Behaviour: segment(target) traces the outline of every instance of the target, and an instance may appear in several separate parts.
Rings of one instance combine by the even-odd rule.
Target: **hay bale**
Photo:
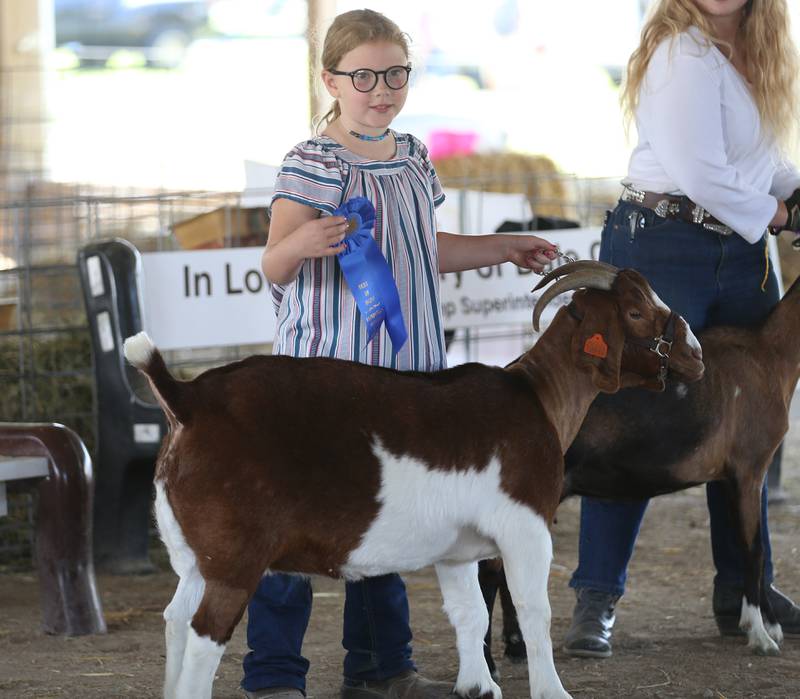
[[[568,217],[572,211],[567,202],[568,195],[563,176],[558,171],[553,161],[545,156],[506,152],[498,152],[451,156],[434,160],[434,166],[443,186],[490,192],[513,193],[523,193],[527,196],[532,210],[536,215],[547,216]]]

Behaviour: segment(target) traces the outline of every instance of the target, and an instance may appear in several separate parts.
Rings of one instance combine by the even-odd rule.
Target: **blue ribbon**
[[[363,197],[355,197],[346,201],[334,211],[332,215],[345,217],[354,231],[344,239],[345,250],[337,255],[346,281],[365,320],[369,343],[384,321],[395,352],[399,351],[407,339],[407,332],[403,318],[397,287],[390,268],[371,233],[375,223],[375,209],[369,200]]]

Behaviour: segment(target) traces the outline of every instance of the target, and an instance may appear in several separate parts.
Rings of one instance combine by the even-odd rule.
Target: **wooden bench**
[[[34,483],[38,489],[38,506],[35,514],[36,524],[35,559],[39,578],[43,617],[43,629],[46,633],[69,635],[105,633],[106,627],[96,586],[92,556],[92,514],[93,480],[91,459],[81,439],[70,428],[54,423],[0,423],[0,517],[7,514],[6,488],[30,487]]]

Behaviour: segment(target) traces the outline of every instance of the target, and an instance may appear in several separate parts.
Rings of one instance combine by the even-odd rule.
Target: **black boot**
[[[570,656],[604,658],[611,656],[612,650],[610,641],[615,618],[614,610],[619,596],[596,590],[585,588],[576,588],[576,594],[577,600],[573,614],[571,626],[566,635],[564,649]]]
[[[715,584],[713,594],[712,606],[715,620],[721,636],[742,636],[746,633],[739,628],[743,596],[743,588]],[[800,635],[800,607],[771,584],[767,592],[771,605],[782,628],[784,635],[791,636]]]

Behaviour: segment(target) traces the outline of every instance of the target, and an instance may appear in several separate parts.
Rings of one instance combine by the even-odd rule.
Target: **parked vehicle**
[[[208,0],[173,0],[167,3],[154,0],[54,0],[56,46],[70,48],[84,64],[103,63],[116,51],[122,48],[134,49],[143,53],[149,64],[164,67],[174,67],[179,64],[192,40],[206,27],[208,19]]]

